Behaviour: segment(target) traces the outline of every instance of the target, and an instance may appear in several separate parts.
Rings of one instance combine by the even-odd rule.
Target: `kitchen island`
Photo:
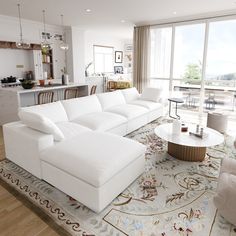
[[[37,102],[39,92],[46,91],[54,91],[54,101],[64,100],[64,93],[65,89],[70,88],[79,88],[79,96],[88,96],[88,84],[70,84],[66,85],[54,84],[50,86],[47,85],[43,87],[39,86],[35,86],[34,88],[30,89],[24,89],[20,86],[16,87],[0,87],[0,126],[6,123],[15,121],[19,120],[18,115],[17,116],[19,107],[24,107],[28,106],[37,105],[38,101]]]

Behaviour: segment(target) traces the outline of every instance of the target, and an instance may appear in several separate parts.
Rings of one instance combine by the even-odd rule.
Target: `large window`
[[[166,90],[178,91],[184,100],[183,108],[198,110],[221,109],[233,111],[236,105],[236,19],[219,17],[214,19],[208,19],[183,23],[175,23],[168,27],[162,26],[153,27],[151,30],[151,61],[150,65],[151,79],[151,84],[157,87],[162,87]]]
[[[226,86],[235,86],[234,82],[236,78],[236,20],[230,20],[228,21],[222,21],[214,22],[210,23],[209,38],[207,57],[206,78],[208,84],[216,85],[220,84]]]
[[[113,72],[113,60],[114,51],[113,47],[101,46],[94,45],[94,69],[95,73],[109,73]]]
[[[172,28],[168,27],[166,28],[161,28],[153,29],[151,32],[151,77],[160,78],[169,78],[170,74],[171,49]]]
[[[190,24],[192,25],[177,26],[175,29],[175,34],[174,57],[174,69],[173,78],[178,79],[184,79],[186,83],[191,83],[200,84],[201,75],[202,67],[203,52],[204,48],[205,26],[204,24]]]

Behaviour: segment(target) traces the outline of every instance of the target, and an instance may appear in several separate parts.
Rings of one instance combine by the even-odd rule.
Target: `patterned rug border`
[[[94,234],[88,233],[84,230],[80,228],[80,224],[76,222],[72,222],[68,219],[66,220],[65,218],[71,218],[71,216],[66,212],[57,207],[53,211],[52,205],[54,204],[49,204],[51,200],[45,199],[44,200],[42,196],[38,196],[38,193],[32,191],[28,185],[21,185],[21,181],[19,179],[15,178],[9,173],[4,173],[4,169],[0,167],[0,185],[4,188],[10,193],[25,206],[32,211],[50,227],[57,233],[62,236],[72,236],[66,226],[71,228],[71,230],[78,234],[76,235],[87,236],[94,236]],[[51,207],[50,213],[57,214],[57,219],[63,223],[61,225],[51,216],[44,210],[43,206],[46,206],[47,210]],[[5,162],[10,162],[6,158],[0,161],[0,163]],[[18,188],[24,190],[24,194],[16,189]],[[11,184],[10,184],[3,178],[7,178],[8,181],[11,181]]]

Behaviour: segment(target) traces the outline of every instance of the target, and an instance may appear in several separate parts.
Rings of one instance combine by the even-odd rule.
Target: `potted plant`
[[[19,81],[21,82],[21,84],[24,89],[32,89],[35,85],[36,82],[34,80],[28,79],[23,79]]]

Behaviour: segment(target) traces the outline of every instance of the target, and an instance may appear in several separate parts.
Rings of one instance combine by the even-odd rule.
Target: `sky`
[[[220,75],[232,73],[236,73],[236,20],[229,20],[225,21],[210,22],[207,56],[206,78],[211,78]],[[175,38],[174,67],[174,78],[181,78],[185,71],[186,65],[193,63],[202,64],[205,36],[205,23],[191,25],[179,26],[176,27]],[[171,40],[167,37],[171,38],[171,31],[159,30],[156,38],[156,42],[152,43],[155,45],[152,49],[152,55],[155,51],[154,61],[151,66],[153,67],[157,65],[163,70],[159,72],[159,75],[164,74],[170,75],[169,74],[171,46]],[[154,72],[158,71],[158,69]]]

